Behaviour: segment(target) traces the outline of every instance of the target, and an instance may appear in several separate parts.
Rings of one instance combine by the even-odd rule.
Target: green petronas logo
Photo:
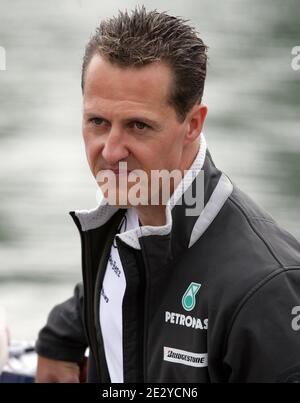
[[[182,298],[182,304],[183,308],[187,311],[192,311],[190,310],[194,309],[196,301],[195,297],[201,286],[201,284],[193,282],[192,282],[187,289],[184,294]]]

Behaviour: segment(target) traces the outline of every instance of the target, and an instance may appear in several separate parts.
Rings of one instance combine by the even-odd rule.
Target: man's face
[[[99,55],[95,55],[88,66],[85,77],[85,85],[83,99],[83,134],[89,166],[95,178],[99,173],[105,170],[113,170],[118,178],[135,169],[143,170],[150,179],[151,170],[158,170],[165,169],[169,171],[176,169],[186,170],[184,152],[188,143],[185,138],[189,125],[187,121],[180,122],[174,108],[167,103],[172,83],[172,76],[171,69],[166,65],[159,62],[147,65],[140,68],[129,67],[125,68],[112,64]],[[119,162],[126,162],[128,171],[124,173],[118,171]]]

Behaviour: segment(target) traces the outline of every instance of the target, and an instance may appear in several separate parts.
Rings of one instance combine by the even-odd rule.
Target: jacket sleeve
[[[40,330],[36,344],[36,350],[39,355],[52,359],[74,362],[81,364],[88,344],[83,322],[83,284],[77,284],[75,288],[73,297],[62,303],[54,307],[49,314],[46,325]]]
[[[248,295],[244,298],[244,302],[237,310],[230,329],[225,354],[225,362],[229,368],[229,382],[259,382],[300,383],[300,268],[289,268],[281,271],[259,285]]]

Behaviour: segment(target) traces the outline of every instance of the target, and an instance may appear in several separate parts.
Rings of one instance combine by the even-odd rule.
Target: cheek
[[[163,157],[165,161],[167,161],[170,167],[174,167],[173,168],[178,166],[182,156],[183,146],[183,141],[182,134],[180,133],[176,133],[174,130],[174,136],[170,136],[165,143],[163,147],[161,147],[161,151],[164,155]],[[164,150],[168,150],[167,154],[166,152],[165,154]]]

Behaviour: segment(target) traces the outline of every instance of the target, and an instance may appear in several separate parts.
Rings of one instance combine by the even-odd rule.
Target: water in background
[[[51,307],[71,295],[73,286],[80,278],[80,250],[77,230],[67,213],[73,209],[94,207],[96,203],[96,187],[87,166],[81,135],[81,114],[80,69],[84,45],[100,19],[116,13],[118,9],[135,7],[135,1],[112,1],[56,0],[49,2],[34,0],[0,0],[0,45],[6,49],[6,70],[0,72],[0,305],[6,307],[12,338],[35,338]],[[210,107],[205,129],[206,139],[216,164],[300,240],[300,213],[298,197],[300,197],[300,143],[299,138],[300,72],[291,68],[291,49],[300,44],[300,3],[296,0],[229,0],[222,2],[215,0],[143,1],[146,6],[191,19],[210,48],[209,69],[204,102]]]

